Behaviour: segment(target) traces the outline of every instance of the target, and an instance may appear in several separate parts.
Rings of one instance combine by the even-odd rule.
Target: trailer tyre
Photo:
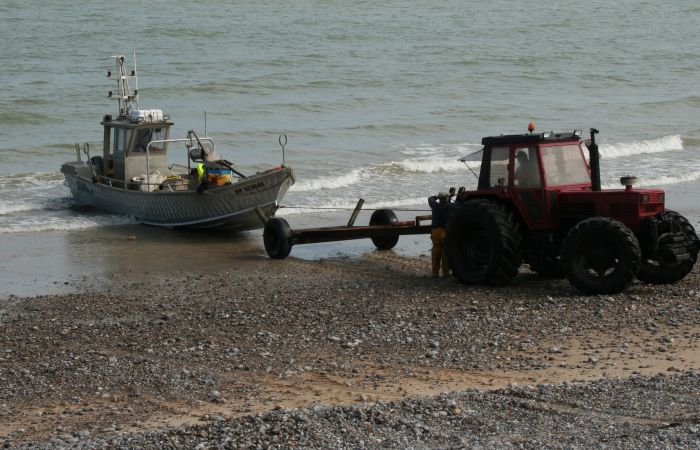
[[[389,209],[378,209],[380,210],[375,210],[371,216],[369,224],[370,226],[379,225],[390,225],[397,222],[398,219],[393,211]],[[378,249],[383,250],[393,249],[399,240],[399,234],[393,235],[372,237],[371,240]]]
[[[291,242],[292,232],[291,228],[286,220],[282,218],[270,218],[267,222],[264,228],[263,238],[265,250],[270,258],[277,259],[283,259],[287,257],[291,250],[292,244]]]
[[[453,273],[459,281],[465,284],[484,284],[498,286],[507,285],[517,275],[522,259],[522,235],[511,211],[506,207],[492,201],[479,199],[465,202],[449,215],[446,242],[447,253]]]
[[[641,250],[637,239],[630,229],[617,220],[601,217],[594,217],[582,221],[569,231],[563,245],[562,256],[563,269],[566,277],[574,287],[588,294],[610,294],[622,291],[634,280],[639,269],[641,258]]]
[[[642,281],[655,284],[666,284],[673,283],[682,279],[692,270],[697,260],[698,246],[698,238],[693,227],[685,217],[674,211],[666,210],[666,217],[672,222],[672,228],[671,232],[682,232],[685,238],[683,244],[687,248],[688,259],[678,260],[670,249],[665,244],[673,244],[671,235],[661,236],[658,254],[657,258],[643,258],[640,267],[637,277]]]

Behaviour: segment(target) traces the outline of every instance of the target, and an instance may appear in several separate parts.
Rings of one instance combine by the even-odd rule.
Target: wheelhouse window
[[[131,129],[123,128],[114,128],[114,136],[112,152],[114,156],[119,157],[123,157],[130,139],[131,135]]]
[[[490,184],[491,187],[508,186],[508,174],[509,152],[509,147],[493,147],[491,151]]]
[[[556,186],[587,183],[590,183],[590,174],[582,153],[578,145],[564,145],[562,146],[548,146],[540,148],[544,170],[548,186]]]
[[[165,134],[166,128],[160,127],[162,128],[138,128],[136,131],[136,138],[133,153],[144,153],[151,141],[162,140],[166,139]],[[151,146],[149,150],[152,153],[162,152],[164,144],[160,143]]]

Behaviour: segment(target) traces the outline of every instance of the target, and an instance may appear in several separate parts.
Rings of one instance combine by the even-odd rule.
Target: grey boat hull
[[[169,228],[250,229],[262,227],[264,219],[274,215],[283,197],[294,182],[293,169],[284,166],[268,170],[245,178],[227,185],[212,187],[200,193],[192,190],[172,191],[165,190],[152,192],[125,189],[98,182],[67,169],[65,164],[62,170],[76,206],[87,206],[108,212],[132,217],[144,224]]]

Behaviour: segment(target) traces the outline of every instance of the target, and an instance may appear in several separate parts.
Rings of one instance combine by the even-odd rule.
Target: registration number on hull
[[[262,181],[260,181],[255,183],[247,185],[241,188],[236,188],[234,192],[237,194],[254,192],[265,188],[265,183]]]

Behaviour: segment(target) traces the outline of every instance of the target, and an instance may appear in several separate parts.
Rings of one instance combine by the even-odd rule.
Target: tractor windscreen
[[[582,153],[578,145],[563,145],[561,146],[551,146],[541,147],[541,155],[546,178],[548,186],[556,186],[578,184],[586,183],[590,184],[590,174]]]

